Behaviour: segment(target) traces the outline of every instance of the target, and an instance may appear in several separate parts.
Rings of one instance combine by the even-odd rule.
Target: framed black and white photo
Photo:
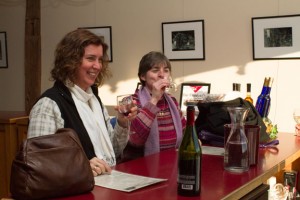
[[[86,29],[92,32],[97,35],[102,37],[103,41],[108,45],[108,52],[109,62],[111,62],[113,61],[112,46],[112,30],[111,26],[106,26],[102,27],[83,27],[81,28]]]
[[[284,16],[256,17],[252,19],[252,32],[253,54],[253,59],[256,60],[281,59],[300,59],[300,15],[286,15]]]
[[[204,99],[206,95],[210,93],[210,89],[211,85],[210,83],[183,83],[181,84],[180,103],[180,107],[181,111],[185,113],[187,108],[186,103],[188,101],[197,102]],[[196,110],[198,109],[197,107]]]
[[[7,51],[7,47],[6,32],[0,32],[0,68],[7,68],[8,66],[8,60]]]
[[[205,60],[204,32],[204,20],[194,20],[192,21],[170,22],[166,22],[162,23],[162,37],[163,53],[167,56],[169,60]]]

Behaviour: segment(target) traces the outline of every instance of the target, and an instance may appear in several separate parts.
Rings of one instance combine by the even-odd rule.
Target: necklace
[[[167,107],[166,106],[166,101],[164,97],[162,97],[163,105],[164,106],[160,107],[160,111],[158,113],[159,116],[164,116],[165,115],[165,111]]]

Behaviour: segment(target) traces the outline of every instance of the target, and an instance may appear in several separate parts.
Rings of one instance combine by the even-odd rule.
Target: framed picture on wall
[[[210,93],[210,89],[211,85],[210,83],[183,83],[181,84],[180,103],[180,108],[185,114],[187,108],[186,103],[188,101],[192,101],[197,102],[200,100],[204,99],[205,95]],[[198,109],[197,107],[196,110]]]
[[[113,61],[112,46],[112,27],[110,26],[106,26],[102,27],[81,27],[82,29],[86,29],[92,32],[97,35],[101,36],[103,40],[108,46],[108,52],[109,62],[111,62]]]
[[[7,49],[6,32],[0,32],[0,68],[7,68],[8,66],[8,62]]]
[[[166,56],[171,60],[205,60],[205,56],[204,33],[204,20],[195,20],[191,21],[171,22],[166,22],[162,23],[162,39],[163,51]]]
[[[284,16],[256,17],[252,19],[252,33],[253,55],[253,59],[256,60],[281,59],[300,59],[300,15],[286,15]]]

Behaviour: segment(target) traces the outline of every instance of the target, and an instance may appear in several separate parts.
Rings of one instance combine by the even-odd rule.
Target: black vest
[[[78,112],[74,101],[69,90],[62,82],[56,81],[53,87],[45,91],[40,98],[45,97],[47,97],[55,101],[59,108],[61,113],[61,117],[64,119],[64,127],[74,129],[78,136],[80,140],[84,150],[89,160],[96,156],[92,143]],[[102,108],[102,104],[100,99],[98,95],[98,88],[95,86],[91,86],[93,92],[97,98]]]

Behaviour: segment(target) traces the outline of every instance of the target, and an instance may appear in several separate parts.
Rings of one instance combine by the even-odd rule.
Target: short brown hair
[[[144,75],[154,66],[162,63],[166,65],[170,70],[171,72],[171,65],[169,60],[163,53],[154,51],[152,51],[143,56],[139,64],[138,75],[139,78],[142,85],[143,86],[145,86],[145,81],[140,78]]]

